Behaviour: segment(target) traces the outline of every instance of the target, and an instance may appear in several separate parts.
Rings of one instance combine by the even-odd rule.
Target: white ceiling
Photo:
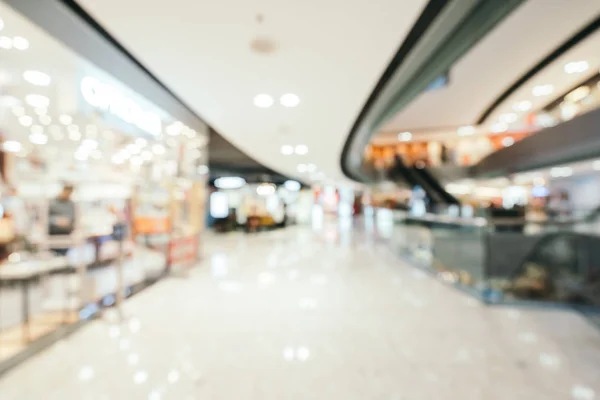
[[[410,131],[418,137],[418,132],[450,132],[455,136],[457,127],[474,124],[482,113],[501,94],[527,71],[592,20],[600,14],[600,0],[579,0],[576,7],[569,1],[528,0],[456,63],[450,72],[450,82],[447,87],[436,91],[425,92],[384,126],[382,132],[392,133]],[[536,99],[531,96],[531,89],[535,84],[550,83],[555,85],[555,95],[581,80],[582,76],[568,75],[562,72],[564,61],[576,61],[585,56],[590,63],[590,73],[600,65],[600,59],[598,35],[594,35],[540,73],[526,85],[505,101],[489,119],[491,125],[500,113],[512,111],[512,106],[516,101],[529,100],[534,102],[534,107],[544,105],[552,95],[545,99]],[[489,133],[490,126],[480,127]]]
[[[219,132],[238,147],[267,166],[281,173],[306,178],[297,172],[298,163],[313,163],[332,180],[343,178],[339,163],[341,150],[354,121],[383,71],[424,7],[426,0],[380,0],[375,3],[363,1],[327,0],[290,1],[280,0],[243,1],[239,0],[173,0],[166,2],[139,0],[79,0],[80,4],[112,35],[155,75]],[[268,109],[258,109],[253,104],[254,95],[266,93],[276,98],[286,93],[295,93],[301,98],[300,106],[288,109],[276,104]],[[250,41],[264,36],[277,42],[278,50],[270,55],[259,55],[251,52]],[[283,156],[280,151],[281,145],[306,144],[309,148],[308,155]],[[259,13],[265,17],[261,25],[255,20]]]

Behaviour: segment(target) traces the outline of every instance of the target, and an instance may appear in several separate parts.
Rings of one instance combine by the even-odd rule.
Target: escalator
[[[452,204],[458,205],[459,201],[453,196],[445,190],[445,188],[441,185],[439,181],[430,171],[427,167],[419,168],[413,167],[415,168],[411,168],[414,174],[418,175],[420,181],[425,183],[430,189],[430,191],[434,192],[439,198],[441,204],[451,205]],[[420,186],[424,187],[423,185]]]
[[[459,204],[458,200],[448,193],[434,176],[425,168],[408,167],[400,157],[396,155],[394,167],[390,170],[390,178],[395,181],[402,180],[412,188],[418,186],[422,188],[432,203],[436,205],[444,205]]]

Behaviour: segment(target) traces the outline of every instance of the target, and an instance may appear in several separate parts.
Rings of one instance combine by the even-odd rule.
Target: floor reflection
[[[600,388],[600,335],[575,313],[486,307],[407,264],[390,252],[386,243],[391,225],[373,215],[343,221],[322,214],[317,226],[295,227],[252,235],[234,234],[210,237],[204,245],[204,262],[187,278],[169,278],[126,302],[123,319],[114,310],[0,379],[1,400],[42,399],[170,399],[343,400],[386,399],[537,400],[594,399]]]

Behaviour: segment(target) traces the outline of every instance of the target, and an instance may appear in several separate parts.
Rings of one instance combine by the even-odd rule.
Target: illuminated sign
[[[87,103],[96,108],[115,116],[124,121],[131,124],[152,135],[156,136],[162,134],[162,122],[160,118],[156,113],[145,110],[135,101],[112,86],[102,82],[92,77],[86,77],[81,80],[80,89],[84,99]]]

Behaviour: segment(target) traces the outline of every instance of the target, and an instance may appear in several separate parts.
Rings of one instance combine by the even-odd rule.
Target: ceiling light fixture
[[[309,163],[311,164],[307,164],[307,172],[316,172],[317,168],[315,164]]]
[[[27,115],[21,115],[18,119],[20,124],[23,126],[28,127],[29,125],[30,127],[33,122],[33,118]]]
[[[263,183],[256,188],[256,193],[261,196],[268,196],[274,194],[276,189],[275,185],[267,183]]]
[[[51,84],[51,79],[49,75],[43,72],[39,71],[32,70],[28,70],[23,73],[23,78],[28,82],[34,85],[41,86],[47,86]]]
[[[223,189],[237,189],[243,187],[246,183],[245,179],[238,177],[222,177],[215,179],[214,183],[216,188]]]
[[[26,95],[25,100],[26,103],[35,108],[46,108],[49,106],[50,102],[49,98],[45,96],[38,94],[28,94],[30,95]]]
[[[272,106],[274,102],[273,98],[270,95],[266,94],[259,94],[254,97],[253,102],[256,107],[263,108],[268,108]]]
[[[305,145],[299,145],[295,146],[295,153],[298,155],[306,155],[308,152],[308,147]]]
[[[69,125],[72,123],[73,119],[70,115],[64,114],[62,115],[60,115],[59,120],[63,125]]]
[[[516,122],[518,118],[517,114],[513,113],[506,113],[499,116],[499,120],[504,123],[509,124]]]
[[[550,95],[553,91],[554,89],[553,85],[549,84],[546,84],[542,85],[538,85],[532,88],[532,95],[538,97]]]
[[[491,126],[491,129],[493,133],[497,133],[504,132],[508,130],[508,126],[506,123],[502,122],[497,122]]]
[[[513,110],[523,112],[530,110],[532,108],[532,104],[531,101],[520,101],[513,105]]]
[[[13,40],[10,38],[6,36],[0,36],[0,48],[7,50],[10,50],[13,46]]]
[[[402,133],[398,133],[397,137],[399,141],[410,141],[412,138],[412,133],[410,132],[400,132]]]
[[[462,126],[457,129],[457,134],[460,136],[469,136],[475,134],[475,128],[472,126]]]
[[[21,50],[25,50],[29,48],[29,41],[23,37],[19,36],[15,36],[12,40],[12,44],[15,49]]]
[[[285,145],[281,146],[281,153],[284,155],[290,155],[294,153],[294,147],[290,145]]]
[[[585,72],[589,67],[589,65],[587,61],[574,61],[576,62],[571,62],[567,63],[564,67],[564,71],[568,74],[573,74]]]
[[[298,96],[292,93],[288,93],[280,97],[280,104],[285,107],[290,108],[292,108],[298,106],[300,102],[300,100]]]
[[[307,172],[307,168],[308,169],[306,164],[298,164],[297,169],[298,172],[303,173]]]

